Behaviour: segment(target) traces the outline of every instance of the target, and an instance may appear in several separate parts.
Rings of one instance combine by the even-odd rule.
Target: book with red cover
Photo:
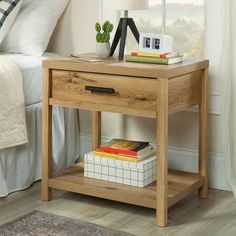
[[[149,144],[149,142],[136,141],[120,139],[112,139],[111,141],[104,145],[101,145],[99,148],[100,151],[106,152],[110,153],[123,154],[136,157],[150,151],[152,148]]]

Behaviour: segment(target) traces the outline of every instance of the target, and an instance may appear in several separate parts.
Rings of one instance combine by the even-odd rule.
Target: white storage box
[[[84,163],[84,176],[92,178],[104,180],[123,184],[130,185],[138,187],[143,187],[155,181],[156,179],[156,155],[149,158],[139,162],[132,162],[103,157],[95,155],[91,152],[92,153],[85,154]]]

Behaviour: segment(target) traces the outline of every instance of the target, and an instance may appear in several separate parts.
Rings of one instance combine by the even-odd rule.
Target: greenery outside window
[[[174,51],[179,52],[184,54],[186,58],[199,57],[203,57],[204,47],[203,49],[204,41],[204,0],[168,0],[164,1],[160,0],[149,0],[149,9],[142,11],[129,11],[129,16],[133,18],[140,32],[155,33],[160,34],[165,27],[165,33],[174,37]],[[138,46],[130,32],[128,32],[126,53],[138,50]],[[162,12],[164,8],[165,12],[165,19],[166,20],[162,21]],[[166,5],[163,7],[162,2]],[[162,26],[164,21],[164,27]]]

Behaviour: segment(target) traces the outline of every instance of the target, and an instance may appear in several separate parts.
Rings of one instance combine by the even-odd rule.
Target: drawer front
[[[122,107],[156,111],[156,95],[158,90],[157,85],[157,79],[149,79],[134,77],[111,75],[107,75],[91,73],[76,72],[53,70],[52,73],[52,98],[58,100],[65,100],[68,102],[86,104],[92,104],[100,106],[105,105],[103,106]]]

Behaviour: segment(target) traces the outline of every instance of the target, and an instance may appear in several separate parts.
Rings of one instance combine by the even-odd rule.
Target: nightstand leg
[[[101,112],[97,111],[92,111],[92,146],[93,150],[97,150],[99,147],[101,143]]]
[[[51,200],[51,189],[49,186],[49,179],[51,178],[52,172],[52,106],[49,105],[49,101],[51,86],[51,73],[48,69],[44,69],[43,93],[43,100],[42,121],[42,199],[43,201],[47,201]]]
[[[199,197],[202,198],[207,198],[208,196],[208,150],[207,146],[208,140],[208,69],[204,69],[206,70],[203,70],[202,81],[202,92],[201,103],[199,106],[199,174],[205,178],[204,181],[204,185],[199,190]]]
[[[157,95],[157,209],[156,213],[157,221],[157,225],[161,226],[163,227],[167,225],[168,213],[168,155],[168,99],[168,79],[158,79],[159,87],[160,94]]]

